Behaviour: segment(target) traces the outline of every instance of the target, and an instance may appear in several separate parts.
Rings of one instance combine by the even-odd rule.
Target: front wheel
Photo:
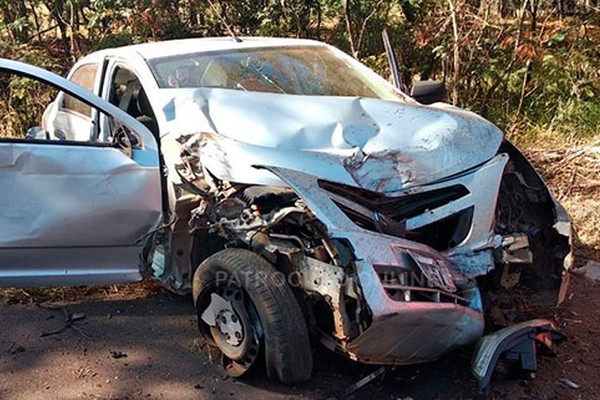
[[[281,274],[277,272],[271,264],[258,255],[248,250],[236,249],[225,249],[204,260],[195,272],[193,282],[193,297],[198,316],[199,328],[203,336],[217,346],[222,353],[223,365],[228,374],[232,376],[241,376],[253,367],[264,353],[267,374],[283,383],[288,384],[309,380],[312,368],[312,356],[306,323],[300,307],[292,291]]]

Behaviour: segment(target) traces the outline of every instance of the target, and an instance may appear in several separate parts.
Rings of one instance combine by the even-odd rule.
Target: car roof
[[[202,52],[225,50],[257,48],[274,47],[305,46],[328,46],[324,43],[307,39],[282,38],[260,37],[240,37],[241,41],[238,42],[231,37],[213,37],[209,38],[196,38],[172,40],[157,42],[152,42],[126,46],[105,50],[98,53],[107,53],[125,55],[133,51],[136,52],[145,59],[149,59]]]

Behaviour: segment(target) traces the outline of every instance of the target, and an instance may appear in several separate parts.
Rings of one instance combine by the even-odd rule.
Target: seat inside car
[[[201,75],[199,85],[205,87],[228,87],[228,77],[226,71],[220,63],[215,60],[211,60],[206,67]]]
[[[151,107],[149,100],[143,87],[140,86],[134,93],[135,103],[137,109],[138,115],[135,115],[136,119],[146,126],[158,140],[159,137],[159,129],[158,124],[156,120],[155,115]]]
[[[159,136],[159,127],[145,91],[138,77],[131,71],[123,67],[117,67],[112,77],[111,86],[111,92],[109,96],[109,101],[145,125],[153,134],[157,139]]]

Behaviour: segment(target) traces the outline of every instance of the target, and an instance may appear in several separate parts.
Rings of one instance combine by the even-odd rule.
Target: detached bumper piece
[[[544,319],[536,319],[517,324],[500,330],[492,334],[482,337],[477,343],[472,361],[472,371],[479,383],[480,391],[485,395],[489,395],[491,387],[491,378],[496,365],[501,358],[507,362],[520,366],[523,371],[532,372],[536,371],[537,367],[536,355],[538,346],[542,345],[551,350],[554,343],[564,340],[566,336],[556,330],[552,322]]]

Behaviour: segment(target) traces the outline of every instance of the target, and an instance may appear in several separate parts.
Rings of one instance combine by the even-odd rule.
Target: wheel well
[[[227,242],[225,239],[215,234],[210,234],[204,230],[197,230],[194,234],[190,260],[192,268],[192,277],[196,268],[207,258],[219,251],[224,249]]]

